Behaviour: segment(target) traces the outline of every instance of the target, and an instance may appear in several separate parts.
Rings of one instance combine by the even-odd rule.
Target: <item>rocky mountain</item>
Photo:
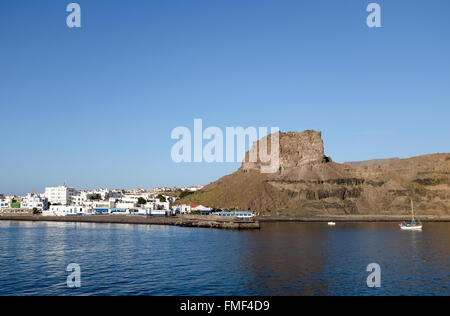
[[[198,192],[178,202],[181,203],[197,203],[213,207],[224,208],[234,207],[270,215],[306,216],[355,214],[368,215],[397,215],[409,213],[411,195],[417,209],[422,215],[450,215],[450,153],[428,155],[405,159],[372,160],[367,162],[356,162],[340,164],[325,156],[321,132],[305,131],[301,133],[279,133],[279,168],[277,172],[266,174],[260,172],[263,164],[259,158],[256,162],[248,162],[250,153],[258,148],[262,140],[270,144],[271,135],[254,144],[239,170],[212,183]]]

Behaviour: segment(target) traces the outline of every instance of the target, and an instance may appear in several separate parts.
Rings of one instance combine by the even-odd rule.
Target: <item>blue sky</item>
[[[66,6],[72,1],[56,0],[1,0],[0,6],[0,193],[19,194],[66,182],[78,188],[113,187],[122,188],[206,184],[237,169],[240,164],[174,164],[169,153],[175,141],[170,138],[171,130],[178,126],[193,127],[193,118],[202,118],[204,126],[278,126],[283,131],[319,130],[323,132],[326,153],[338,162],[389,157],[407,157],[429,153],[450,152],[450,130],[450,2],[446,0],[420,1],[415,0],[377,1],[382,7],[382,28],[371,29],[366,26],[366,6],[372,1],[358,0],[281,0],[199,0],[131,1],[79,0],[82,11],[82,29],[69,29],[66,25]]]

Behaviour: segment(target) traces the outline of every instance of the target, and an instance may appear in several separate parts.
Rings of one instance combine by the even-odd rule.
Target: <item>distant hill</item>
[[[271,174],[260,173],[261,163],[244,162],[239,170],[212,183],[195,193],[177,202],[180,203],[197,203],[213,207],[225,208],[236,207],[269,215],[307,216],[356,214],[387,215],[408,214],[410,209],[410,199],[412,195],[419,213],[425,215],[450,215],[450,154],[435,154],[403,159],[372,160],[364,162],[336,163],[324,155],[323,143],[320,132],[306,131],[302,133],[280,133],[280,167],[277,173]]]
[[[348,165],[354,167],[367,167],[376,165],[380,165],[390,163],[394,161],[400,159],[398,158],[391,158],[387,159],[375,159],[364,161],[346,162],[343,164]]]

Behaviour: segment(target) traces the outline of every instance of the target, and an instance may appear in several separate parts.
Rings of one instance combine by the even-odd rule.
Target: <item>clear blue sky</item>
[[[366,25],[366,6],[372,1],[358,0],[189,0],[139,1],[79,0],[82,10],[82,29],[69,29],[66,25],[66,5],[72,1],[56,0],[1,0],[0,9],[0,193],[20,194],[65,182],[78,188],[113,187],[119,188],[206,184],[235,170],[239,164],[174,164],[169,153],[175,141],[170,139],[171,130],[178,126],[193,127],[193,118],[202,118],[205,126],[278,126],[283,131],[319,130],[323,132],[326,153],[338,162],[388,157],[408,157],[427,153],[450,152],[450,0],[421,1],[413,0],[377,1],[382,7],[382,29],[369,29]]]

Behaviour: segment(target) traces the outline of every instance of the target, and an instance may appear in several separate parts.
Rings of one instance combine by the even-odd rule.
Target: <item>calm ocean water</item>
[[[317,223],[265,223],[260,231],[231,231],[159,226],[65,223],[34,223],[0,222],[0,295],[450,295],[450,223],[426,223],[423,232],[412,232],[400,231],[394,223],[345,223],[333,228]],[[377,289],[368,288],[366,266],[371,263],[378,263],[381,267],[382,287]],[[71,262],[81,265],[81,288],[69,289],[66,284],[67,275],[66,268]]]

